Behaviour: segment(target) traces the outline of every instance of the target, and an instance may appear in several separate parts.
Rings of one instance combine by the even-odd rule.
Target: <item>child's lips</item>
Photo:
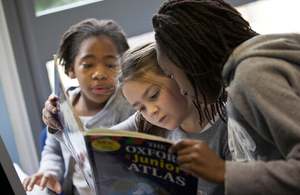
[[[103,94],[107,92],[107,88],[105,87],[95,87],[91,90],[95,93],[98,94]]]
[[[166,119],[166,116],[163,117],[159,119],[159,123],[163,123]]]

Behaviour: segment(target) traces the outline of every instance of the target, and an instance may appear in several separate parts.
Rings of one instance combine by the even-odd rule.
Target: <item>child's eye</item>
[[[109,68],[113,69],[114,68],[118,65],[116,64],[107,64],[106,66]]]
[[[153,99],[157,97],[158,96],[158,92],[157,92],[151,96],[150,99]]]
[[[138,110],[141,112],[144,110],[145,110],[145,106],[143,106]]]
[[[89,68],[93,66],[92,64],[83,64],[84,68]]]

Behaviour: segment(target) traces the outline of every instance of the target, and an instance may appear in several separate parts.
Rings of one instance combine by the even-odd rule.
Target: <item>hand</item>
[[[57,179],[54,175],[44,172],[40,172],[42,173],[36,173],[24,179],[23,184],[25,191],[30,191],[33,189],[34,185],[36,185],[40,186],[40,188],[42,191],[45,187],[50,189],[50,190],[54,191],[58,194],[60,194],[62,192],[62,188],[60,183],[59,183]]]
[[[44,123],[53,129],[63,130],[63,128],[59,121],[58,120],[55,115],[57,113],[57,109],[55,106],[58,100],[58,98],[55,94],[51,94],[48,99],[45,103],[45,107],[42,112],[43,117],[42,118]]]
[[[183,140],[173,145],[169,149],[169,153],[174,153],[172,152],[178,151],[177,161],[181,169],[189,173],[198,178],[201,178],[209,182],[223,184],[225,179],[225,161],[218,157],[209,147],[205,142],[198,140]]]

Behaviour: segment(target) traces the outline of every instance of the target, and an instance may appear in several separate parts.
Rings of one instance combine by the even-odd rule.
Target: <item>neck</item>
[[[73,102],[73,106],[79,116],[93,116],[102,110],[105,106],[107,102],[108,101],[102,102],[104,103],[99,103],[88,100],[79,93],[75,98]]]
[[[204,116],[204,120],[200,127],[200,119],[199,114],[197,109],[194,105],[190,105],[193,107],[189,110],[191,110],[188,114],[186,118],[180,126],[181,130],[189,134],[197,134],[201,132],[207,125],[210,121]],[[211,113],[211,106],[209,105],[207,105],[209,113],[210,115]],[[201,106],[202,113],[204,114],[204,106]]]

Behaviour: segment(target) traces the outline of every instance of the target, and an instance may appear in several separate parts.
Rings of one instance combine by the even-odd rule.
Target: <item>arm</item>
[[[238,67],[235,74],[235,79],[239,82],[231,82],[229,89],[229,103],[236,105],[230,108],[233,112],[229,112],[232,118],[239,121],[251,136],[256,146],[257,151],[260,147],[259,144],[266,144],[260,148],[266,147],[274,147],[273,151],[277,151],[281,157],[264,154],[253,156],[256,158],[260,157],[262,159],[268,157],[269,161],[258,161],[246,163],[226,162],[226,176],[225,185],[227,194],[299,194],[300,190],[300,133],[299,129],[300,125],[300,100],[299,96],[300,84],[300,78],[299,67],[290,64],[285,60],[258,58],[249,58],[241,63]],[[249,66],[249,64],[255,64],[255,66]]]
[[[43,150],[42,153],[39,171],[37,172],[42,172],[46,171],[54,175],[60,180],[62,179],[64,168],[64,160],[62,154],[62,149],[60,144],[51,134],[47,133],[47,137],[45,145]]]
[[[59,143],[51,134],[47,133],[47,136],[46,143],[42,152],[42,155],[40,164],[40,168],[38,172],[24,179],[23,184],[25,190],[27,190],[32,191],[33,187],[35,184],[40,186],[42,191],[45,187],[57,192],[58,194],[61,193],[62,189],[61,184],[58,182],[63,180],[62,179],[64,168],[64,160],[62,156],[61,147]]]
[[[127,119],[124,121],[120,123],[109,128],[110,129],[121,130],[136,131],[136,127],[137,129],[136,125],[135,120],[137,112],[135,113]]]

